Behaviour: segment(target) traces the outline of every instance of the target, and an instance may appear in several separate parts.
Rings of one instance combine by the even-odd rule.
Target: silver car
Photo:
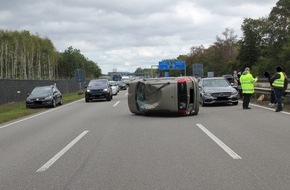
[[[234,88],[231,85],[224,77],[214,77],[210,78],[204,78],[200,80],[199,84],[200,98],[200,102],[202,106],[211,104],[224,103],[230,103],[234,105],[238,105],[238,91]]]
[[[117,95],[120,89],[117,81],[109,81],[109,85],[111,86],[112,92],[113,95]]]

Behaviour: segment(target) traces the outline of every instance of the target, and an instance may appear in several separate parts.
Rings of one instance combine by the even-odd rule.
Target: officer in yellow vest
[[[275,68],[277,72],[273,77],[270,78],[270,82],[272,85],[274,89],[275,98],[277,102],[278,106],[276,110],[276,112],[279,112],[283,110],[282,105],[282,96],[284,88],[284,82],[285,78],[283,72],[282,73],[282,68],[283,67],[279,66]]]
[[[242,74],[240,78],[241,88],[242,88],[243,100],[243,109],[252,109],[249,106],[250,101],[251,97],[254,92],[254,85],[253,85],[258,79],[258,77],[254,78],[250,72],[250,68],[248,67],[246,67],[244,72]]]

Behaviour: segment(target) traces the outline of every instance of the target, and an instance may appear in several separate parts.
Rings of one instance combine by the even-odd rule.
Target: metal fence
[[[77,92],[80,90],[80,84],[73,80],[57,80],[53,81],[49,80],[16,80],[4,79],[0,79],[0,105],[12,102],[18,102],[25,101],[28,95],[32,90],[33,88],[37,86],[56,85],[59,90],[64,94],[70,93]]]
[[[271,89],[269,88],[257,88],[256,86],[255,91],[255,92],[259,94],[263,94],[270,95],[271,93]],[[285,97],[286,97],[290,98],[290,90],[286,90],[285,93],[286,91]]]

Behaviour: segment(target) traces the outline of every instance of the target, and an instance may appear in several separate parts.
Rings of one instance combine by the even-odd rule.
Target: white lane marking
[[[275,113],[275,109],[273,108],[269,108],[265,106],[261,106],[256,104],[250,103],[251,106],[257,107],[267,110],[274,111]],[[290,115],[290,112],[282,111],[278,113],[282,113],[287,115]],[[242,101],[240,101],[238,102],[242,103]]]
[[[49,168],[51,166],[63,155],[75,144],[83,137],[90,131],[88,131],[87,130],[83,132],[77,137],[72,141],[65,147],[53,157],[46,163],[35,172],[43,172]]]
[[[56,109],[47,110],[49,111],[42,112],[38,114],[25,118],[11,123],[3,126],[1,127],[0,128],[1,129],[5,128],[12,125],[25,121],[31,119],[45,114],[55,110],[60,108],[54,108]]]
[[[117,102],[113,105],[114,107],[118,105],[120,102],[119,100],[118,102]]]
[[[275,109],[266,107],[265,106],[261,106],[256,104],[249,104],[255,107],[258,107],[263,109],[270,110],[275,112]],[[281,111],[280,113],[287,114],[285,115],[290,115],[290,112]]]
[[[207,129],[201,124],[195,124],[205,133],[216,143],[226,152],[234,159],[242,159],[242,158],[226,145],[214,135]]]
[[[38,114],[28,117],[25,118],[11,123],[4,125],[1,127],[0,128],[1,129],[8,127],[15,124],[20,123],[27,120],[40,116],[53,111],[57,110],[70,105],[80,101],[83,101],[83,99],[79,100],[78,100],[62,106],[54,108],[51,108],[50,110],[42,112]]]

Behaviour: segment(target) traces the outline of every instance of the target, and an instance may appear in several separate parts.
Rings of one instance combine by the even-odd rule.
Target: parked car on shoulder
[[[192,77],[164,77],[166,78],[161,78],[139,79],[132,81],[129,86],[128,95],[128,105],[131,112],[138,115],[142,115],[158,113],[172,113],[180,115],[197,115],[199,111],[199,94],[198,83],[196,79]]]
[[[238,105],[238,91],[234,88],[231,85],[228,81],[228,80],[223,77],[213,77],[211,78],[203,78],[199,81],[200,101],[200,102],[202,106],[211,104],[224,103],[231,103],[234,105]]]
[[[85,95],[85,101],[88,102],[92,100],[99,99],[106,99],[107,101],[111,101],[112,99],[113,94],[112,93],[112,89],[110,85],[108,80],[106,79],[95,79],[91,80],[86,88]]]
[[[62,95],[61,93],[56,86],[52,85],[48,86],[41,86],[35,87],[29,95],[26,100],[26,108],[46,107],[56,107],[57,105],[61,105],[63,104],[62,99]]]

